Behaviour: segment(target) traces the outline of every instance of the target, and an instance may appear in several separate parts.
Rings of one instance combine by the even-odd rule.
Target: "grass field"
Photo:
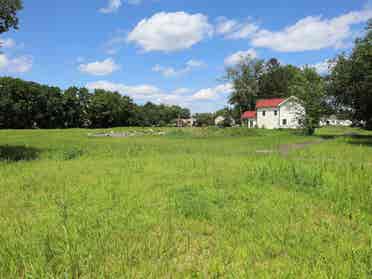
[[[153,136],[149,135],[125,138],[87,137],[93,130],[46,130],[0,131],[0,278],[282,278],[372,278],[372,134],[354,129],[325,129],[318,131],[316,136],[307,137],[284,131],[209,128],[205,129],[166,130],[166,135]],[[136,130],[122,128],[114,131]],[[349,133],[360,133],[356,137]]]

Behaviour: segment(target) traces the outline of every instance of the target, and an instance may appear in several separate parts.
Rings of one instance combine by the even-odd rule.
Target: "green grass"
[[[167,129],[164,136],[145,136],[122,138],[95,138],[87,135],[104,130],[46,130],[0,131],[0,278],[237,278],[372,278],[372,133],[351,129],[321,129],[316,136],[307,137],[286,131],[270,131],[233,128],[229,129],[201,129]],[[318,142],[284,154],[280,153],[281,146],[305,142]],[[345,133],[360,133],[360,137],[344,136]],[[113,131],[139,130],[134,128],[120,128]],[[266,153],[257,153],[261,150],[271,151]],[[319,143],[320,138],[328,139]]]

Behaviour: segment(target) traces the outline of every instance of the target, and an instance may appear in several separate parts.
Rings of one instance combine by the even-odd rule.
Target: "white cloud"
[[[280,31],[276,32],[262,29],[254,34],[251,41],[252,45],[256,47],[263,47],[282,52],[296,52],[303,51],[318,50],[331,47],[338,48],[345,46],[345,40],[349,39],[352,35],[351,29],[352,25],[358,24],[366,21],[372,17],[372,9],[359,11],[352,12],[330,19],[325,19],[320,16],[312,16],[306,17],[300,20],[293,25],[287,27]]]
[[[248,38],[254,34],[259,28],[256,24],[249,21],[248,21],[241,23],[235,20],[224,18],[226,17],[221,17],[217,19],[216,32],[216,33],[224,36],[225,38],[230,39],[241,39]]]
[[[114,13],[115,12],[122,6],[123,2],[125,2],[130,5],[137,5],[142,3],[142,0],[128,0],[124,1],[120,0],[108,0],[107,6],[104,8],[99,9],[100,12],[106,14]]]
[[[315,69],[318,73],[318,74],[322,75],[326,75],[330,73],[331,69],[335,66],[335,63],[329,60],[326,60],[315,64],[309,65],[308,66]]]
[[[115,62],[113,59],[109,58],[102,61],[98,61],[86,64],[80,64],[79,66],[79,70],[84,73],[91,74],[89,75],[101,76],[108,75],[116,71],[120,68]]]
[[[2,39],[0,37],[0,48],[12,48],[16,46],[16,44],[14,40],[10,38]]]
[[[0,54],[0,72],[9,73],[23,73],[27,72],[31,70],[33,64],[33,60],[32,57],[28,56],[20,56],[12,58],[7,57],[5,54]]]
[[[133,42],[140,46],[144,51],[163,51],[168,52],[177,51],[189,48],[203,40],[205,38],[212,35],[213,31],[213,27],[209,24],[207,16],[200,14],[189,14],[185,12],[168,13],[162,12],[156,14],[149,18],[144,19],[138,23],[136,27],[130,32],[127,38],[128,42]]]
[[[179,69],[176,69],[172,67],[167,67],[159,65],[155,65],[152,69],[152,71],[160,73],[165,77],[174,77],[182,75],[188,73],[194,69],[199,68],[205,66],[205,64],[203,61],[195,60],[191,60],[187,61],[184,67]]]
[[[222,84],[217,86],[213,88],[210,88],[202,89],[196,92],[191,98],[193,100],[208,100],[215,99],[219,94],[226,93],[230,93],[232,90],[233,89],[232,84],[228,83],[224,84]]]
[[[257,58],[257,53],[254,49],[250,49],[246,51],[239,51],[227,57],[224,62],[225,64],[225,66],[233,66],[238,64],[242,61],[248,57],[255,58]]]
[[[157,95],[162,93],[160,89],[154,86],[150,85],[144,85],[130,86],[120,83],[115,83],[107,81],[95,81],[97,82],[92,82],[87,84],[86,87],[91,90],[97,89],[101,89],[109,91],[113,91],[118,92],[124,95],[128,95],[134,97],[142,97],[146,95],[151,96]]]
[[[107,14],[115,12],[120,8],[122,4],[121,0],[109,0],[107,6],[108,7],[102,8],[99,11],[102,13]]]

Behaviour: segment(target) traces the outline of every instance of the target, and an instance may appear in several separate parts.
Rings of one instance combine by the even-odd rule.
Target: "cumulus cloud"
[[[101,8],[99,11],[102,13],[107,14],[115,12],[120,8],[122,4],[121,0],[109,0],[107,6],[105,8]]]
[[[0,54],[0,72],[5,73],[23,73],[27,72],[31,70],[33,64],[33,60],[31,56],[21,56],[10,58],[4,54]]]
[[[233,66],[238,64],[242,61],[248,57],[255,58],[257,58],[257,53],[254,49],[250,49],[246,51],[239,51],[227,57],[226,58],[224,62],[225,66]]]
[[[113,59],[109,58],[102,61],[98,61],[90,63],[84,64],[80,64],[79,66],[79,70],[84,73],[97,76],[102,76],[111,74],[116,71],[120,68],[119,65],[117,65]]]
[[[135,43],[145,51],[161,51],[168,52],[184,50],[189,48],[203,40],[205,38],[213,34],[213,27],[209,24],[207,16],[200,14],[189,14],[185,12],[180,12],[168,13],[162,12],[156,14],[149,18],[144,19],[138,23],[136,27],[130,32],[127,38],[128,41]]]
[[[312,16],[306,17],[300,20],[293,25],[276,32],[263,29],[260,30],[254,34],[251,40],[252,45],[256,47],[263,47],[272,49],[281,52],[298,52],[303,51],[318,50],[331,47],[338,48],[345,46],[345,40],[349,39],[352,35],[351,26],[357,24],[367,21],[367,20],[372,17],[372,9],[366,9],[361,11],[352,12],[330,19],[326,19],[320,16]]]
[[[118,92],[124,95],[128,95],[133,97],[142,98],[145,96],[154,97],[162,93],[160,89],[155,86],[149,85],[145,85],[147,84],[141,85],[131,86],[120,83],[115,83],[107,81],[95,81],[97,82],[92,82],[87,84],[86,87],[91,90],[97,89],[101,89],[109,91]]]
[[[205,66],[205,64],[203,61],[195,60],[190,60],[186,62],[185,66],[179,69],[176,69],[172,67],[168,67],[159,65],[155,65],[152,69],[152,71],[160,73],[165,77],[174,77],[182,75],[188,73],[194,69],[199,68]]]
[[[209,100],[214,99],[220,94],[225,93],[229,93],[231,92],[233,88],[232,84],[228,83],[224,84],[222,84],[217,86],[213,88],[210,88],[202,89],[193,94],[191,98],[193,100]]]

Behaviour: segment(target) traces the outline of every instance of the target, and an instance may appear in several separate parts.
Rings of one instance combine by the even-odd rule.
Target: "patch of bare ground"
[[[316,141],[311,141],[300,143],[288,144],[284,144],[279,146],[279,153],[282,155],[287,155],[292,151],[296,150],[303,149],[309,146],[319,144],[325,141],[324,139],[319,139]]]
[[[278,153],[285,156],[289,154],[292,151],[302,149],[307,147],[313,145],[319,144],[325,141],[324,139],[319,139],[315,141],[302,142],[302,143],[285,144],[279,145],[277,150],[270,149],[260,150],[256,150],[256,153],[263,154],[269,154]]]

